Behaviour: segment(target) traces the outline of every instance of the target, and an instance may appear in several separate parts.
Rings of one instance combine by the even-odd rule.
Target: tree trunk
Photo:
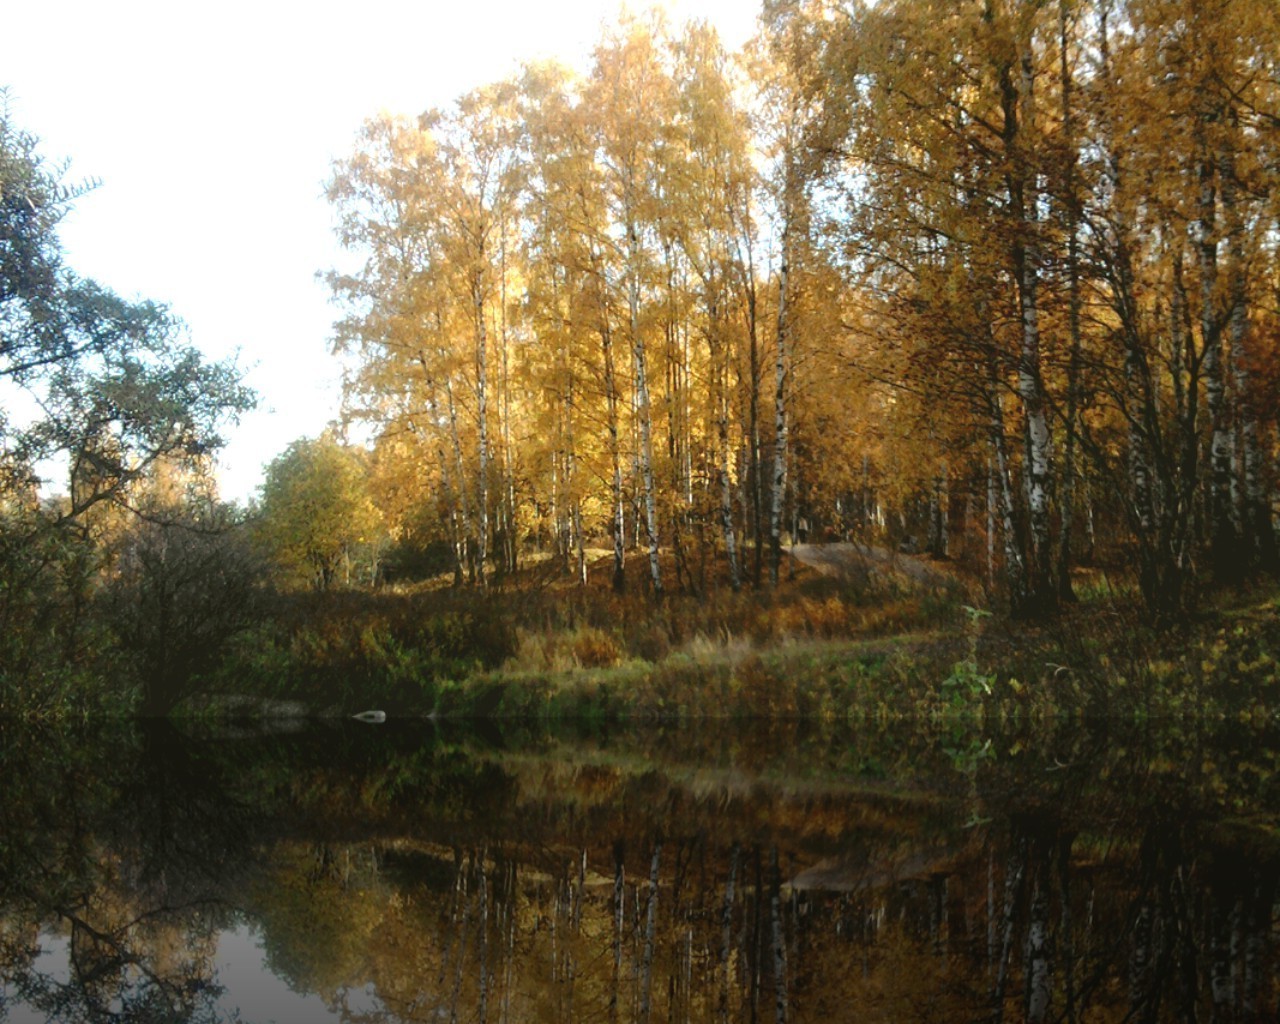
[[[788,1005],[786,949],[784,923],[782,917],[780,888],[781,884],[777,845],[770,849],[770,925],[775,1003],[775,1024],[786,1024],[789,1009]]]
[[[465,465],[458,427],[456,404],[454,398],[452,384],[446,375],[445,384],[451,439],[458,476],[460,501],[460,510],[463,522],[463,536],[469,540],[475,536],[465,482]],[[467,561],[468,571],[471,582],[475,583],[475,564],[468,553]]]
[[[732,949],[732,925],[735,900],[735,888],[741,853],[740,845],[735,841],[731,850],[729,875],[727,880],[721,918],[720,985],[718,1000],[718,1018],[723,1024],[727,1024],[729,1017],[730,981],[730,961]]]
[[[488,485],[489,446],[488,427],[487,345],[487,330],[484,309],[483,286],[477,271],[472,287],[475,322],[475,351],[478,435],[478,475],[477,498],[478,509],[477,552],[477,581],[482,588],[486,585],[486,567],[489,538]]]
[[[719,516],[732,590],[737,593],[741,587],[741,582],[733,520],[732,489],[729,466],[730,456],[728,382],[729,370],[727,357],[728,349],[720,337],[720,326],[717,306],[713,301],[709,310],[708,338],[711,367],[711,394],[716,426],[716,471],[719,487]]]
[[[503,218],[500,229],[500,318],[498,335],[500,347],[501,431],[503,450],[502,472],[503,478],[503,563],[506,571],[513,572],[517,569],[518,547],[515,531],[515,464],[511,433],[511,409],[507,307],[506,223]],[[572,460],[572,449],[567,455]]]
[[[784,202],[775,359],[775,439],[773,457],[770,520],[770,583],[777,587],[782,554],[782,529],[788,473],[788,428],[787,405],[790,333],[789,314],[789,288],[792,223],[792,212],[790,208],[790,179],[793,173],[788,165]]]
[[[1257,419],[1252,405],[1249,360],[1245,350],[1249,329],[1243,217],[1241,211],[1234,153],[1227,145],[1220,156],[1221,197],[1227,231],[1229,268],[1229,298],[1228,333],[1235,390],[1235,418],[1236,436],[1233,450],[1239,452],[1240,472],[1232,476],[1240,490],[1237,518],[1232,525],[1242,539],[1243,561],[1251,568],[1275,569],[1277,553],[1269,502],[1266,495]],[[1236,116],[1232,110],[1230,128],[1237,131]]]
[[[1045,858],[1038,873],[1030,906],[1027,943],[1028,1024],[1043,1024],[1048,1014],[1051,992],[1051,976],[1049,952],[1049,899],[1046,881],[1048,859]]]
[[[625,921],[625,873],[622,840],[617,840],[614,845],[615,870],[613,892],[613,967],[608,1008],[608,1019],[613,1024],[618,1020],[618,1008],[621,979],[623,936]]]
[[[1056,604],[1057,592],[1053,589],[1050,538],[1050,494],[1052,482],[1052,439],[1040,362],[1039,291],[1037,194],[1025,150],[1032,102],[1033,75],[1029,42],[1025,42],[1020,61],[1019,83],[1014,87],[1011,69],[1007,64],[1000,69],[1004,102],[1006,157],[1013,163],[1008,186],[1011,210],[1015,218],[1016,239],[1010,256],[1017,284],[1021,331],[1017,389],[1024,413],[1027,464],[1024,470],[1028,505],[1029,555],[1026,611],[1039,615],[1051,611]]]
[[[593,262],[596,268],[596,286],[599,290],[598,313],[606,398],[608,445],[611,464],[611,494],[613,557],[612,587],[615,593],[622,593],[625,589],[625,510],[619,416],[619,399],[607,295],[607,283],[601,270],[598,255],[593,253]]]
[[[658,839],[654,845],[652,857],[644,943],[642,958],[639,1015],[639,1024],[648,1024],[651,1015],[652,973],[656,939],[656,927],[658,908],[660,858],[663,844]]]
[[[639,467],[642,482],[645,523],[648,536],[650,576],[655,595],[660,597],[663,591],[659,560],[659,540],[653,467],[651,407],[647,373],[646,347],[639,323],[640,284],[639,279],[639,230],[629,209],[626,228],[628,240],[628,287],[629,321],[636,385],[636,409],[640,442],[638,451]],[[634,188],[634,182],[628,182],[628,189]]]
[[[1197,124],[1200,148],[1197,241],[1201,280],[1201,327],[1206,398],[1211,420],[1210,465],[1210,506],[1211,560],[1215,577],[1222,582],[1238,579],[1237,538],[1232,520],[1231,485],[1231,465],[1232,439],[1226,392],[1225,356],[1222,344],[1222,320],[1217,309],[1218,252],[1216,207],[1217,199],[1216,164],[1207,134],[1217,120],[1217,111],[1201,111]]]
[[[998,500],[998,509],[1004,548],[1005,567],[1011,610],[1016,614],[1024,613],[1027,604],[1026,572],[1017,535],[1014,515],[1013,492],[1007,457],[1003,411],[993,365],[991,383],[988,397],[991,418],[990,431]]]
[[[1064,141],[1068,149],[1065,186],[1067,226],[1068,324],[1070,340],[1070,356],[1068,368],[1065,448],[1063,462],[1059,543],[1057,574],[1060,601],[1071,602],[1075,600],[1071,579],[1071,545],[1075,495],[1077,423],[1079,414],[1082,347],[1079,238],[1080,202],[1077,180],[1077,145],[1074,132],[1073,81],[1069,59],[1068,0],[1059,0],[1060,81]]]

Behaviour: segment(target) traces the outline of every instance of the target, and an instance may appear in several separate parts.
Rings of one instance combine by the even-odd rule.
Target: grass
[[[791,718],[858,722],[908,715],[942,720],[1037,719],[1107,715],[1137,721],[1150,717],[1195,716],[1270,721],[1280,713],[1280,591],[1272,584],[1221,594],[1179,635],[1147,630],[1120,583],[1095,574],[1076,588],[1082,599],[1047,626],[1022,625],[977,609],[978,596],[956,583],[934,588],[891,581],[849,583],[800,568],[775,590],[732,592],[726,585],[700,594],[672,594],[659,601],[644,593],[640,565],[632,565],[628,593],[618,596],[607,586],[608,560],[599,561],[584,588],[540,564],[483,592],[429,585],[370,592],[277,594],[270,615],[255,629],[239,637],[190,714],[253,707],[253,701],[288,701],[312,714],[341,715],[375,707],[399,716],[491,717],[596,721]]]

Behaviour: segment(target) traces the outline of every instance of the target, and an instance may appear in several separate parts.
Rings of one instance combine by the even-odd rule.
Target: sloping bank
[[[653,659],[612,657],[592,666],[589,655],[540,668],[526,668],[510,657],[499,666],[412,649],[374,650],[362,662],[323,667],[279,661],[223,675],[213,693],[183,706],[181,714],[344,716],[375,707],[391,716],[481,717],[542,719],[657,720],[784,718],[855,721],[909,715],[994,717],[1109,716],[1138,721],[1150,717],[1270,720],[1280,716],[1280,601],[1273,591],[1214,611],[1181,635],[1157,635],[1098,610],[1075,612],[1050,628],[1032,629],[973,616],[966,625],[867,639],[805,638],[760,645],[736,640],[694,642]]]

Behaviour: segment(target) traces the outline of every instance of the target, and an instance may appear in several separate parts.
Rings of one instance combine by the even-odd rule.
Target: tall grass
[[[594,672],[613,674],[590,683],[596,699],[617,712],[624,706],[644,715],[672,715],[696,706],[705,712],[752,705],[769,714],[797,714],[796,700],[776,700],[770,695],[783,687],[761,683],[758,653],[788,645],[880,636],[946,625],[955,619],[953,595],[860,590],[804,572],[777,591],[735,593],[727,588],[700,595],[676,594],[657,602],[639,589],[619,596],[602,585],[579,587],[562,583],[533,587],[519,582],[486,592],[423,587],[397,590],[276,594],[261,624],[237,637],[210,683],[212,691],[296,700],[321,711],[376,706],[403,712],[459,711],[460,681],[485,679],[485,697],[473,696],[487,709],[528,710],[564,688],[545,680]],[[544,697],[507,692],[507,681],[536,690],[538,677],[549,687]],[[618,687],[617,695],[605,698],[600,687]]]

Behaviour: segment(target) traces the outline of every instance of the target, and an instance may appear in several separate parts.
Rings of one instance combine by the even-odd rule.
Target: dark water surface
[[[855,730],[709,723],[664,730],[530,732],[519,727],[351,724],[269,735],[132,726],[72,733],[0,728],[0,1021],[788,1021],[1241,1021],[1277,1017],[1278,736],[1252,728],[1105,724],[1011,728],[905,723]]]

